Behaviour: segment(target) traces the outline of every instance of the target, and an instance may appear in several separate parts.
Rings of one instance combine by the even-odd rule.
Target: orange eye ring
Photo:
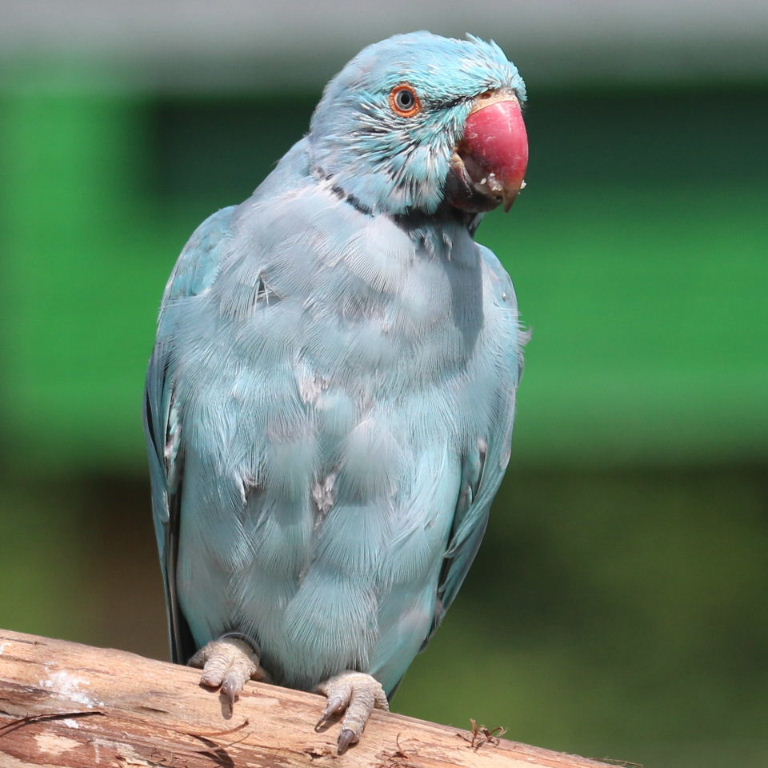
[[[413,117],[422,111],[422,103],[415,88],[408,83],[402,83],[394,88],[390,94],[390,105],[393,111],[398,115],[402,117]]]

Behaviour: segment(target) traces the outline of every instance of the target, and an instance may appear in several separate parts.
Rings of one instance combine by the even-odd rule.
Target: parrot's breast
[[[233,235],[227,259],[209,291],[190,300],[176,342],[181,370],[177,392],[185,438],[185,481],[177,579],[180,604],[198,645],[234,629],[257,639],[264,665],[278,683],[307,688],[344,669],[372,670],[393,687],[428,633],[435,614],[437,583],[461,490],[462,462],[467,446],[487,437],[492,414],[477,401],[496,385],[486,338],[487,282],[477,246],[459,225],[410,232],[388,217],[368,218],[331,196],[294,195],[288,208],[262,212]],[[307,221],[299,233],[286,222]]]

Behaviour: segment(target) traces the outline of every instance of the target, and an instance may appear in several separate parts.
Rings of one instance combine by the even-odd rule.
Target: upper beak
[[[503,203],[505,210],[509,210],[523,187],[528,160],[528,141],[520,103],[512,90],[504,89],[484,94],[476,98],[466,123],[464,135],[456,150],[453,162],[453,175],[458,176],[459,184],[455,180],[449,186],[448,192],[452,204],[465,210],[474,211],[490,210]]]

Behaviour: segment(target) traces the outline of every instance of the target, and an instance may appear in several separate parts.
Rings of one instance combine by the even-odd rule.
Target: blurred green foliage
[[[394,703],[397,710],[462,726],[473,716],[489,726],[506,725],[511,737],[555,748],[664,766],[759,766],[768,763],[764,720],[768,674],[766,459],[768,455],[767,167],[764,158],[768,94],[760,90],[537,92],[534,83],[527,117],[532,145],[529,187],[509,217],[489,215],[478,236],[503,258],[515,281],[524,319],[533,331],[521,393],[513,467],[497,502],[489,536],[462,596],[427,653],[418,659]],[[2,377],[0,407],[4,459],[0,505],[4,541],[0,625],[164,656],[165,632],[144,469],[140,395],[162,288],[185,238],[210,211],[245,198],[305,128],[317,94],[256,94],[233,98],[161,96],[119,90],[107,72],[61,68],[40,71],[0,93]]]

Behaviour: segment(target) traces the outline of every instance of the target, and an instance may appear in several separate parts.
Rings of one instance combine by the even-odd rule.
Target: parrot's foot
[[[343,754],[352,745],[357,743],[374,708],[389,710],[389,704],[382,685],[370,675],[358,672],[348,671],[333,677],[317,686],[317,691],[325,695],[328,700],[323,714],[314,730],[321,730],[337,715],[344,713],[340,734],[338,740],[338,753]]]
[[[248,680],[265,680],[269,676],[259,664],[258,652],[254,645],[243,636],[226,633],[216,640],[212,641],[196,652],[189,662],[190,666],[202,668],[201,685],[220,690],[223,697],[227,700],[230,710]]]

